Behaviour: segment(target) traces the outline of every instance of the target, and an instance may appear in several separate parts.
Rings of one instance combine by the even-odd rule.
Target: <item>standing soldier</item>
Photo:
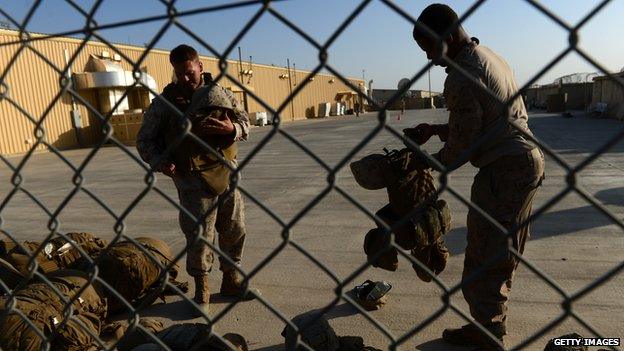
[[[417,25],[413,33],[414,39],[429,59],[446,68],[447,75],[444,93],[450,111],[448,124],[440,125],[422,124],[404,131],[407,136],[423,144],[433,135],[438,135],[445,145],[434,157],[443,165],[452,169],[469,161],[480,170],[475,177],[471,192],[471,202],[483,210],[510,232],[510,237],[506,237],[489,221],[471,208],[467,218],[467,243],[462,280],[462,290],[473,318],[499,340],[496,344],[471,323],[459,329],[446,329],[443,333],[443,340],[454,344],[479,346],[482,350],[496,350],[505,345],[507,306],[513,274],[519,261],[509,250],[511,246],[521,254],[529,234],[529,226],[525,222],[530,216],[533,199],[544,177],[544,159],[540,149],[525,135],[531,135],[527,122],[527,114],[522,98],[515,98],[508,111],[504,104],[519,92],[512,71],[502,58],[489,49],[481,45],[476,38],[470,38],[459,23],[458,16],[449,6],[435,3],[426,8],[417,20],[439,37],[454,27],[448,36],[441,38],[446,46],[445,58],[441,58],[441,47],[428,31]],[[523,133],[509,124],[510,119]]]
[[[203,66],[195,49],[187,45],[180,45],[171,51],[170,58],[177,81],[166,86],[160,97],[154,99],[143,117],[143,123],[137,138],[137,148],[141,157],[155,170],[171,177],[177,189],[181,205],[197,219],[204,218],[200,233],[198,224],[181,210],[179,217],[180,226],[187,239],[187,271],[195,280],[194,302],[207,306],[210,296],[208,277],[213,261],[213,254],[209,247],[197,238],[199,234],[208,242],[213,243],[217,229],[219,247],[236,265],[240,265],[246,233],[244,221],[244,202],[238,189],[228,191],[230,173],[228,168],[209,151],[187,136],[172,149],[167,159],[159,160],[169,145],[183,134],[183,124],[185,117],[180,116],[164,102],[163,98],[188,116],[204,115],[200,121],[191,118],[193,133],[215,149],[232,167],[236,168],[236,141],[247,140],[249,128],[248,114],[240,108],[232,93],[212,82],[202,80]],[[222,295],[251,299],[255,298],[254,291],[250,290],[243,296],[245,291],[240,274],[228,261],[219,256],[223,277],[220,291]]]

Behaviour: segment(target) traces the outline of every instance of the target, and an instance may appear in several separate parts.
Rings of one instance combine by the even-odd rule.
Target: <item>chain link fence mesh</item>
[[[233,172],[234,185],[239,172],[277,135],[283,136],[312,158],[326,173],[327,185],[292,220],[286,221],[242,186],[236,186],[244,195],[280,225],[282,241],[265,259],[248,271],[241,271],[245,278],[245,285],[287,247],[292,247],[305,256],[335,282],[335,299],[320,312],[329,311],[343,299],[352,305],[389,339],[388,349],[396,349],[447,311],[451,310],[469,322],[471,316],[451,302],[451,296],[461,290],[462,285],[448,286],[432,274],[433,281],[442,291],[443,306],[403,335],[397,336],[346,295],[346,288],[371,264],[364,262],[344,280],[303,247],[290,239],[291,228],[334,190],[373,220],[379,219],[336,182],[337,173],[376,136],[385,131],[400,139],[404,138],[402,132],[387,124],[386,107],[395,102],[432,67],[433,62],[421,68],[397,94],[383,105],[360,93],[368,104],[379,110],[377,125],[335,166],[331,166],[280,126],[289,102],[304,89],[316,73],[327,70],[355,91],[361,91],[328,62],[328,50],[356,18],[371,4],[372,0],[363,0],[325,42],[320,43],[271,5],[277,1],[249,0],[179,11],[175,1],[160,0],[163,7],[162,15],[99,25],[95,19],[103,0],[97,1],[88,9],[71,0],[64,0],[84,17],[84,28],[34,37],[26,29],[42,1],[35,1],[23,21],[19,22],[0,7],[0,12],[20,33],[20,41],[1,45],[19,44],[19,48],[0,76],[0,102],[14,106],[33,125],[35,142],[28,153],[16,164],[1,154],[1,162],[12,171],[11,190],[0,204],[0,215],[10,204],[16,194],[23,193],[50,218],[47,224],[49,233],[34,251],[27,250],[16,236],[3,229],[0,217],[0,230],[25,252],[29,252],[28,275],[12,289],[5,282],[0,280],[6,303],[2,315],[17,314],[44,342],[42,348],[50,350],[62,327],[70,323],[76,323],[91,335],[100,349],[114,349],[115,345],[103,343],[74,313],[75,305],[81,293],[97,283],[112,296],[121,302],[129,313],[130,330],[140,329],[162,348],[169,350],[153,333],[138,323],[141,311],[165,289],[169,289],[200,310],[178,287],[169,281],[169,273],[185,255],[185,250],[178,252],[166,268],[154,254],[125,233],[125,220],[142,199],[150,192],[158,193],[172,206],[193,216],[155,184],[155,173],[126,146],[114,138],[110,115],[103,115],[71,87],[68,71],[89,40],[100,41],[133,65],[135,84],[158,94],[140,80],[141,66],[162,35],[171,28],[177,27],[219,59],[220,72],[213,78],[217,82],[227,78],[260,104],[275,117],[269,133],[249,152]],[[318,64],[276,109],[271,106],[228,73],[226,59],[262,16],[273,16],[318,51]],[[91,258],[85,250],[60,231],[59,216],[78,193],[84,193],[100,205],[115,221],[114,230],[116,235],[102,254],[110,250],[112,244],[125,240],[131,242],[158,264],[162,272],[159,282],[143,302],[132,304],[98,275],[100,258]],[[116,212],[90,190],[83,186],[83,172],[105,143],[112,143],[145,170],[145,187],[120,214]],[[44,122],[50,111],[64,94],[68,94],[84,105],[101,120],[103,138],[91,148],[86,158],[79,164],[74,164],[47,140]],[[10,96],[11,87],[4,80],[15,62],[25,52],[32,52],[57,72],[61,89],[41,115],[32,115]],[[57,208],[50,208],[24,186],[25,178],[22,172],[37,147],[43,145],[73,172],[72,182],[74,187]],[[43,252],[46,243],[59,236],[67,240],[87,261],[88,282],[70,300],[57,288],[47,274],[42,273],[35,258]],[[624,130],[618,132],[594,153],[575,166],[570,165],[550,147],[531,135],[525,133],[510,120],[505,121],[539,145],[546,154],[567,172],[565,189],[534,211],[523,227],[543,214],[569,193],[576,193],[624,230],[624,222],[578,184],[577,175],[600,156],[624,138]],[[180,21],[183,17],[251,6],[259,7],[257,11],[223,52],[219,52]],[[509,251],[527,268],[561,296],[562,314],[515,346],[514,350],[526,348],[565,319],[572,318],[599,337],[604,337],[572,308],[573,304],[621,272],[624,267],[623,262],[595,279],[593,283],[573,294],[566,293],[557,283],[510,246]],[[579,46],[579,31],[612,1],[602,1],[579,22],[571,25],[538,1],[526,0],[527,4],[537,9],[569,34],[569,46],[542,68],[510,100],[500,102],[507,110],[514,100],[568,54],[576,53],[624,90],[624,83],[621,77],[613,75]],[[41,330],[31,321],[32,317],[15,308],[15,293],[33,281],[43,282],[55,292],[65,305],[64,314],[54,330]],[[133,61],[98,32],[105,30],[164,20],[163,25],[149,42],[140,58]],[[85,36],[65,67],[58,67],[32,45],[34,41],[80,34]],[[502,235],[510,235],[507,230],[446,182],[454,167],[446,168],[428,155],[420,152],[443,170],[439,175],[440,187],[436,195],[446,192],[493,222]],[[412,25],[422,26],[412,15],[390,0],[379,1]],[[259,296],[257,300],[294,331],[298,328],[266,298]],[[238,302],[232,302],[215,315],[209,316],[202,312],[206,323],[212,327],[235,307]],[[167,148],[166,155],[183,137],[189,137],[202,144],[209,153],[217,154],[213,149],[190,132],[187,125],[187,132]],[[403,257],[431,274],[427,267],[403,251],[392,241],[386,249],[396,248]],[[459,71],[488,94],[492,94],[458,65],[444,57],[450,66]],[[487,1],[478,0],[461,17],[458,26]],[[197,238],[220,256],[233,263],[214,243]],[[389,231],[408,221],[409,215],[392,228],[385,226]],[[485,134],[470,150],[492,135]],[[130,86],[111,111],[127,96]],[[421,149],[409,140],[405,140],[414,149]],[[199,228],[203,218],[194,218]],[[437,37],[438,45],[444,45],[443,40]],[[300,343],[301,348],[310,349],[308,345]],[[421,209],[416,207],[410,216]]]

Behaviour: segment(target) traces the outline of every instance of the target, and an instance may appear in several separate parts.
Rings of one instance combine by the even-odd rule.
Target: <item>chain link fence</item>
[[[170,28],[176,27],[201,44],[202,48],[219,58],[220,72],[213,77],[216,82],[227,78],[273,114],[274,120],[271,130],[241,161],[237,169],[232,169],[234,183],[253,158],[277,135],[285,137],[307,154],[326,172],[327,186],[304,208],[287,222],[242,186],[237,187],[245,196],[281,226],[281,244],[256,266],[242,273],[246,283],[251,280],[288,246],[296,249],[326,273],[335,283],[335,299],[320,312],[329,311],[343,299],[352,305],[389,339],[388,349],[396,349],[450,309],[469,322],[472,317],[450,301],[452,296],[462,289],[462,284],[448,286],[438,279],[425,265],[406,254],[392,241],[386,249],[396,248],[403,257],[431,274],[433,281],[444,293],[440,296],[444,304],[438,311],[412,327],[410,331],[398,337],[361,307],[346,293],[346,289],[370,264],[365,262],[343,280],[329,268],[300,245],[290,239],[291,228],[299,221],[329,193],[335,190],[372,220],[379,219],[336,182],[337,173],[378,134],[386,131],[403,140],[403,134],[387,123],[386,107],[397,101],[412,85],[406,85],[382,106],[363,94],[368,104],[379,110],[377,125],[335,166],[329,165],[280,126],[281,118],[290,101],[302,91],[316,73],[327,70],[355,91],[361,91],[328,62],[328,50],[356,18],[371,4],[372,0],[362,1],[325,42],[318,42],[271,5],[277,1],[249,0],[179,11],[175,1],[161,0],[164,12],[160,15],[115,23],[99,24],[95,19],[103,0],[96,1],[90,8],[84,8],[73,0],[65,1],[84,16],[85,26],[75,30],[35,37],[31,37],[26,30],[41,1],[35,1],[22,23],[0,8],[0,14],[20,30],[19,49],[0,75],[0,103],[12,105],[33,124],[35,141],[30,151],[16,165],[4,155],[0,155],[1,162],[12,171],[11,190],[0,204],[0,216],[17,194],[22,193],[49,216],[49,233],[36,250],[28,251],[16,236],[3,229],[1,216],[0,230],[25,252],[29,252],[28,275],[11,289],[5,281],[0,281],[5,301],[2,317],[17,315],[44,341],[43,347],[50,350],[55,339],[63,337],[60,330],[73,322],[89,333],[100,349],[114,349],[115,345],[106,345],[74,312],[82,294],[96,283],[121,303],[129,313],[130,330],[141,329],[163,349],[170,349],[138,321],[141,312],[167,288],[190,304],[194,304],[177,285],[170,283],[170,273],[186,253],[182,249],[165,268],[155,254],[124,233],[126,219],[141,200],[150,192],[156,192],[173,206],[193,216],[155,184],[155,173],[129,149],[113,137],[111,115],[102,115],[73,89],[68,74],[69,68],[89,40],[96,40],[105,43],[125,60],[132,63],[137,86],[150,90],[140,79],[141,66],[162,35]],[[227,58],[257,22],[264,16],[272,16],[318,50],[319,63],[279,107],[273,108],[227,72]],[[123,212],[117,213],[95,194],[83,186],[83,172],[105,143],[112,143],[144,169],[146,186]],[[68,94],[84,105],[101,120],[103,137],[80,164],[74,164],[50,143],[46,139],[44,120],[63,94]],[[100,259],[114,243],[128,240],[159,265],[162,272],[158,284],[141,303],[128,301],[98,274]],[[61,90],[40,116],[31,115],[13,100],[5,78],[20,55],[29,51],[34,53],[58,73]],[[78,193],[84,193],[98,203],[115,221],[115,237],[99,257],[93,258],[81,247],[60,231],[59,216]],[[24,186],[25,178],[22,171],[39,145],[43,145],[72,170],[74,187],[57,208],[49,208]],[[59,236],[67,240],[87,261],[88,283],[70,298],[63,294],[48,275],[41,272],[36,257],[45,253],[45,244]],[[178,20],[188,16],[256,5],[259,9],[223,52],[219,52]],[[523,227],[543,214],[569,193],[576,193],[624,230],[624,222],[578,184],[577,175],[600,156],[624,138],[624,130],[618,132],[599,149],[576,166],[571,166],[551,148],[525,132],[510,120],[510,124],[527,138],[538,144],[547,155],[567,172],[565,189],[534,211]],[[572,308],[573,304],[621,272],[624,267],[624,261],[595,279],[593,283],[573,294],[568,294],[554,281],[510,246],[509,251],[527,268],[561,296],[562,314],[515,346],[513,350],[526,348],[566,319],[572,318],[599,337],[604,337]],[[624,90],[623,78],[611,74],[578,45],[580,30],[612,1],[602,1],[579,22],[571,25],[537,1],[526,0],[527,4],[538,10],[568,33],[570,45],[542,68],[516,95],[501,103],[508,109],[514,100],[568,54],[575,52]],[[39,330],[30,316],[15,307],[15,293],[34,281],[41,282],[53,289],[65,305],[63,319],[58,321],[54,330]],[[98,32],[104,30],[164,20],[164,25],[147,44],[142,56],[134,62]],[[35,40],[82,34],[84,39],[65,67],[58,67],[31,45]],[[446,168],[428,155],[420,152],[443,170],[439,175],[440,187],[435,195],[446,193],[492,221],[501,234],[507,236],[511,233],[446,182],[454,167]],[[257,300],[294,331],[298,328],[266,298],[259,296]],[[379,1],[412,25],[420,25],[412,15],[390,0]],[[209,316],[202,312],[208,325],[213,326],[234,308],[237,302],[232,302],[215,315]],[[166,154],[186,136],[205,146],[208,153],[218,153],[191,132],[188,125],[185,134],[168,147]],[[488,94],[492,94],[452,60],[448,60],[449,65],[460,72]],[[478,0],[461,16],[460,23],[468,18],[487,1]],[[434,63],[429,63],[410,78],[412,84],[425,75]],[[198,238],[220,256],[233,263],[215,244]],[[391,230],[401,225],[420,210],[421,205],[392,228],[386,226],[386,230]],[[487,134],[482,136],[470,151],[492,135]],[[421,149],[411,141],[405,140],[416,151]],[[195,218],[197,226],[201,226],[202,218]],[[117,104],[128,95],[128,89]],[[438,38],[438,45],[444,45],[442,39]],[[301,347],[311,349],[302,342]]]

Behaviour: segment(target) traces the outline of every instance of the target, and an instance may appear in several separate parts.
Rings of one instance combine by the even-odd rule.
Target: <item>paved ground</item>
[[[624,261],[624,236],[621,229],[577,195],[569,193],[534,223],[532,240],[527,244],[526,257],[569,294],[575,293]],[[276,135],[248,165],[244,172],[243,186],[285,222],[291,222],[327,185],[326,172],[310,157],[282,135]],[[331,269],[340,280],[346,278],[366,260],[362,249],[363,236],[374,223],[336,191],[331,191],[304,217],[295,222],[290,234],[293,241]],[[261,289],[265,298],[288,318],[329,304],[335,299],[333,280],[293,246],[286,246],[253,280],[253,285]],[[385,279],[393,284],[388,306],[370,314],[397,338],[442,307],[439,287],[419,281],[407,261],[402,261],[396,273],[367,268],[350,286],[368,279]],[[532,115],[531,126],[537,136],[548,144],[567,162],[573,165],[583,160],[623,127],[619,121],[590,119],[578,115],[569,120],[553,115]],[[106,147],[97,154],[84,170],[85,188],[95,194],[117,214],[124,212],[145,187],[142,170],[124,153],[115,147]],[[283,130],[298,140],[331,166],[335,165],[376,126],[376,115],[369,114],[358,119],[351,117],[312,120],[283,125]],[[515,345],[561,315],[562,297],[525,266],[517,271],[510,310],[511,343]],[[588,166],[579,174],[579,183],[619,218],[624,215],[624,146],[621,142]],[[624,337],[624,274],[620,274],[573,304],[574,310],[606,337]],[[257,301],[237,305],[217,323],[217,330],[243,333],[255,350],[276,350],[281,348],[283,323]],[[54,212],[72,190],[72,172],[54,154],[36,154],[24,168],[24,187]],[[152,192],[138,203],[125,220],[125,234],[132,236],[154,235],[163,238],[179,251],[183,244],[175,209],[160,196]],[[249,270],[272,253],[281,241],[282,227],[259,207],[247,200],[248,237],[244,266]],[[90,231],[107,238],[113,237],[114,219],[82,191],[70,200],[59,216],[62,231]],[[23,193],[17,193],[1,212],[2,228],[21,240],[40,239],[47,234],[47,215]],[[389,340],[366,319],[341,300],[330,314],[330,322],[340,335],[362,335],[367,344],[385,349]],[[446,192],[454,217],[454,229],[446,239],[452,253],[447,269],[439,277],[450,286],[459,283],[464,253],[466,208]],[[428,327],[406,341],[401,349],[434,350],[463,350],[446,345],[438,339],[443,328],[464,324],[459,316],[448,309]],[[341,169],[337,184],[373,212],[386,202],[384,191],[367,191],[357,186],[346,169]],[[536,200],[537,208],[565,189],[565,169],[548,157],[547,179]],[[167,323],[189,320],[192,316],[184,303],[171,299],[146,313],[161,318]],[[390,125],[398,128],[426,121],[441,121],[446,117],[444,112],[410,111],[401,121],[396,121],[396,112],[391,112]],[[541,350],[547,338],[574,331],[590,335],[580,324],[569,318],[526,349]],[[373,139],[358,155],[402,146],[396,138],[384,131]],[[451,184],[467,197],[475,169],[465,165],[452,176]],[[242,156],[247,155],[270,132],[270,127],[253,129],[253,139],[242,147]],[[0,168],[0,200],[9,194],[11,173],[3,164]],[[80,164],[88,154],[88,149],[62,152],[73,164]],[[161,176],[157,185],[175,199],[176,194],[172,183]],[[217,298],[210,315],[220,312],[230,302]],[[456,294],[451,300],[466,311],[461,294]],[[220,276],[216,271],[210,276],[214,286],[218,287]],[[426,149],[436,151],[441,143],[433,141]],[[16,157],[9,160],[17,165],[21,158]]]

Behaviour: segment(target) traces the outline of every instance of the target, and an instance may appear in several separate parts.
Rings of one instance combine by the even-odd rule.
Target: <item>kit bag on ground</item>
[[[169,289],[164,290],[162,280],[165,276],[164,268],[171,266],[169,270],[169,282],[184,292],[188,290],[188,284],[176,280],[180,269],[177,264],[171,265],[173,257],[169,246],[161,240],[143,237],[134,239],[138,245],[130,241],[117,242],[109,249],[103,252],[99,260],[99,265],[100,276],[128,302],[133,306],[137,306],[143,303],[148,305],[154,302],[158,297],[171,292]],[[124,305],[116,296],[107,290],[110,311],[120,311]]]
[[[14,293],[14,300],[13,304],[7,297],[0,297],[0,349],[7,351],[39,351],[44,343],[44,339],[50,341],[50,350],[85,351],[98,350],[98,344],[94,338],[99,336],[102,321],[107,317],[107,308],[106,301],[101,298],[101,290],[96,286],[89,284],[88,279],[83,272],[67,270],[52,273],[48,278],[54,288],[43,282],[33,282]],[[72,301],[71,318],[65,319],[66,302]]]
[[[88,261],[75,246],[79,246],[91,258],[96,257],[108,244],[106,241],[99,238],[90,233],[80,232],[75,233],[67,233],[65,236],[69,238],[73,243],[68,242],[65,238],[58,236],[44,243],[39,253],[35,256],[39,269],[40,273],[49,273],[61,269],[75,269],[84,270],[88,269]],[[26,241],[22,243],[22,248],[10,240],[0,241],[0,256],[10,263],[20,272],[25,275],[28,275],[29,269],[29,263],[32,255],[42,244],[38,242]]]

